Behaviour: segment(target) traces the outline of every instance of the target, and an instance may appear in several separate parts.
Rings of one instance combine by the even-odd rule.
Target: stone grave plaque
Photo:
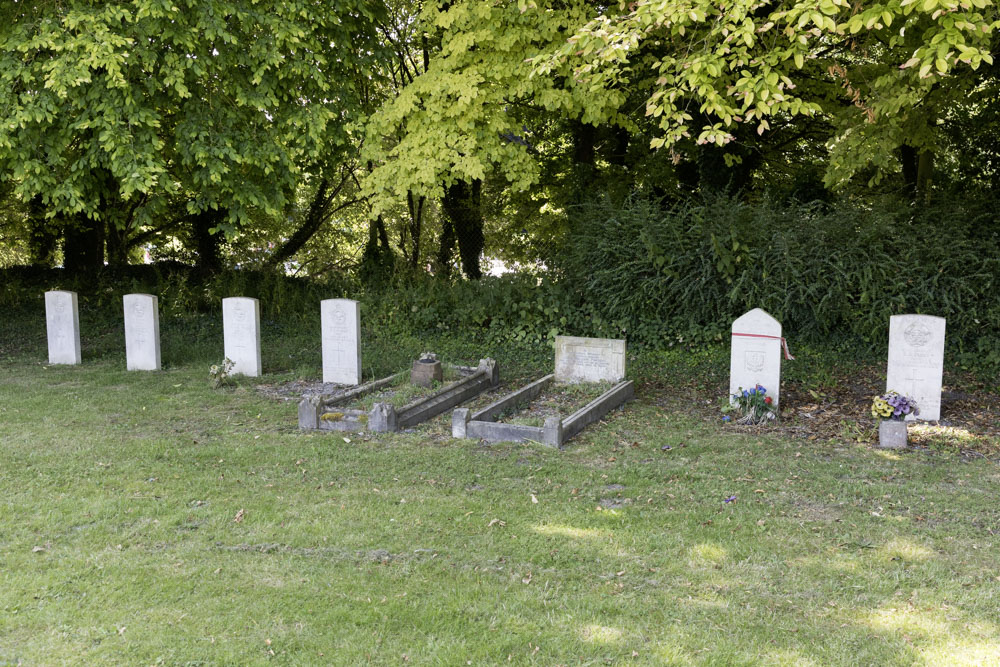
[[[934,316],[906,314],[890,317],[888,360],[886,380],[886,390],[909,396],[916,402],[919,412],[918,417],[908,416],[907,420],[940,420],[941,398],[946,319]]]
[[[730,400],[741,389],[748,390],[760,384],[773,400],[773,407],[777,413],[780,401],[780,384],[782,349],[781,324],[763,309],[757,308],[746,313],[734,321],[731,330]]]
[[[78,298],[76,292],[53,290],[45,293],[45,300],[49,364],[67,364],[74,365],[81,364],[81,353],[78,302]]]
[[[557,336],[555,346],[555,381],[560,382],[599,382],[603,381],[618,382],[624,380],[626,360],[626,341],[619,339],[607,339]]]
[[[156,296],[147,294],[129,294],[124,296],[124,318],[127,366],[127,370],[159,370],[161,366],[158,307],[158,300]]]
[[[360,321],[360,306],[358,302],[350,299],[329,299],[321,302],[322,353],[323,375],[323,382],[351,385],[361,384]]]
[[[261,356],[259,303],[257,299],[246,297],[231,297],[222,299],[224,332],[224,355],[234,363],[231,373],[254,377],[259,377],[262,373]]]

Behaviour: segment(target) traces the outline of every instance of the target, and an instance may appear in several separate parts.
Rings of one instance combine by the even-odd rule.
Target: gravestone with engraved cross
[[[322,359],[323,369],[323,382],[351,385],[358,385],[361,381],[360,323],[360,304],[356,301],[348,299],[329,299],[321,302]]]
[[[161,369],[158,308],[158,300],[156,296],[147,294],[128,294],[123,297],[127,370],[157,370]]]
[[[890,317],[890,324],[886,389],[911,397],[916,403],[919,413],[916,417],[911,416],[906,419],[936,420],[940,419],[943,362],[946,322],[945,318],[933,316],[908,314]]]
[[[45,293],[45,299],[48,351],[49,364],[66,364],[75,365],[81,363],[81,353],[78,302],[78,298],[76,292],[53,290]]]
[[[233,362],[231,374],[258,377],[262,374],[261,355],[259,302],[256,298],[242,297],[223,298],[224,356]]]

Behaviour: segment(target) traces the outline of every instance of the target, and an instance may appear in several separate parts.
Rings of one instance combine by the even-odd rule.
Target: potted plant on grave
[[[745,425],[758,425],[777,418],[773,405],[773,398],[767,395],[767,389],[758,384],[753,388],[745,391],[742,387],[733,395],[729,407],[724,411],[735,411],[738,416],[734,419],[735,423]],[[727,415],[724,420],[728,422],[731,418]]]
[[[919,410],[915,402],[911,397],[902,395],[894,391],[889,391],[884,394],[872,397],[871,414],[879,423],[879,447],[886,449],[904,449],[907,444],[907,428],[905,420],[908,415],[919,415]]]

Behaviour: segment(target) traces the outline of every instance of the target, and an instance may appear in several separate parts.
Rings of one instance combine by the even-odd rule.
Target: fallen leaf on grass
[[[33,547],[32,552],[35,553],[44,552],[45,548],[41,546],[37,546]]]
[[[491,527],[495,525],[498,525],[502,527],[506,525],[506,522],[498,519],[494,517],[487,525],[487,527]]]
[[[531,501],[533,504],[537,504],[539,502],[537,498],[534,494],[531,494]]]
[[[245,511],[242,507],[234,517],[233,522],[238,523],[242,522],[243,519],[245,515]]]
[[[532,573],[528,572],[526,577],[522,578],[522,583],[526,584],[530,584],[530,583],[532,579]]]

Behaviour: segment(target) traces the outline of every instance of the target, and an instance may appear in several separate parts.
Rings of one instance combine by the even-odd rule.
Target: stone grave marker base
[[[376,403],[369,412],[342,407],[349,402],[393,383],[403,375],[406,371],[364,384],[341,393],[307,397],[300,402],[298,408],[299,427],[306,430],[391,432],[406,429],[435,417],[488,390],[496,387],[499,383],[499,372],[496,362],[491,359],[482,359],[477,367],[453,367],[468,376],[449,384],[430,396],[420,399],[400,408],[387,403]]]

